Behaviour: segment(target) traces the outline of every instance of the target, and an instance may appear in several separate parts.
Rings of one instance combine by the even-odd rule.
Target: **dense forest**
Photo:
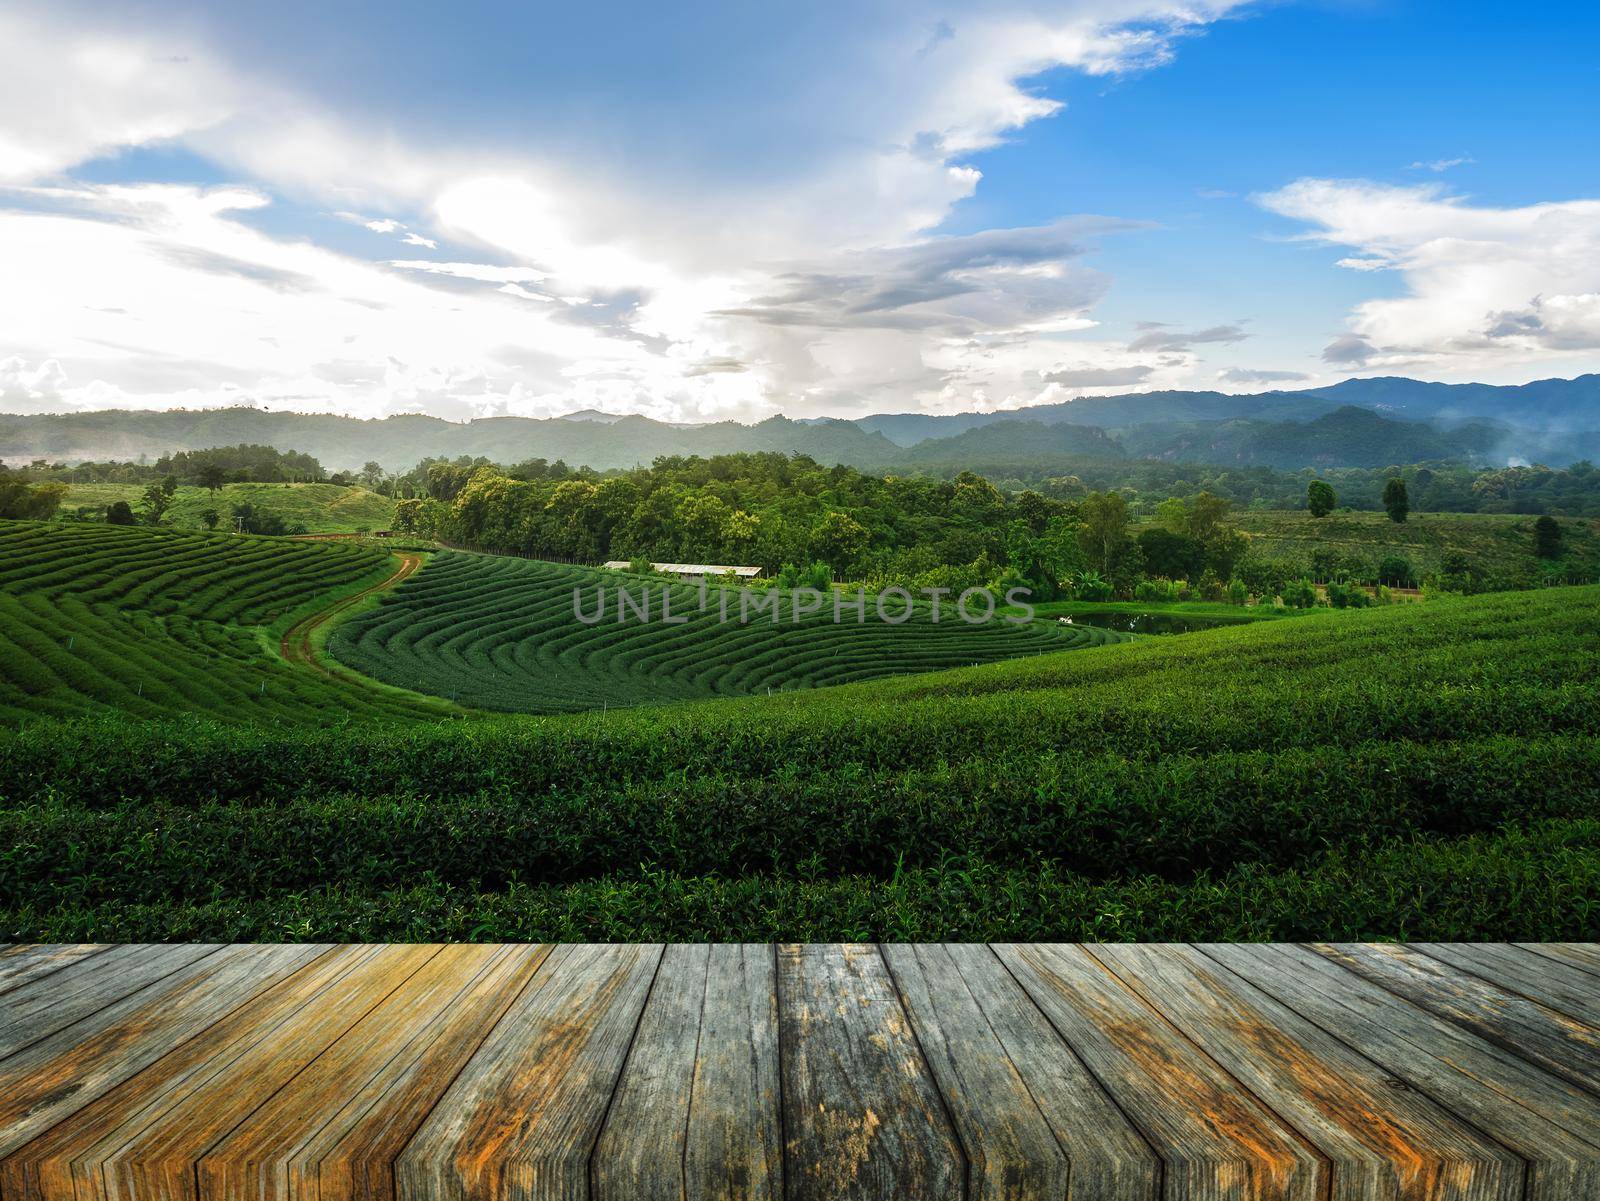
[[[1249,538],[1235,527],[1232,496],[1174,480],[1163,498],[1124,488],[1092,490],[1080,480],[1054,479],[1046,489],[1006,491],[971,471],[949,478],[877,476],[783,454],[743,454],[703,458],[664,457],[649,468],[606,475],[535,461],[507,469],[476,460],[423,463],[398,483],[412,495],[397,506],[396,528],[468,547],[570,561],[687,561],[760,566],[767,575],[813,563],[835,579],[861,580],[870,588],[1029,587],[1037,598],[1235,599],[1282,596],[1291,603],[1316,603],[1311,583],[1411,587],[1424,581],[1415,566],[1400,555],[1319,552],[1301,559],[1253,554]],[[1530,539],[1525,568],[1493,574],[1462,556],[1444,565],[1428,583],[1462,592],[1587,578],[1591,566],[1553,553],[1540,559]],[[1406,519],[1392,506],[1396,488],[1416,508],[1435,480],[1414,472],[1417,498],[1398,475],[1385,481],[1393,520]],[[1366,604],[1366,594],[1339,591],[1333,603]]]

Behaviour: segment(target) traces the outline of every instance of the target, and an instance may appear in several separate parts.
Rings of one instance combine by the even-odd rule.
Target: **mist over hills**
[[[1324,388],[1239,395],[1208,391],[1172,391],[1097,397],[995,413],[873,415],[855,420],[772,418],[750,425],[730,421],[692,425],[586,411],[548,419],[497,417],[458,423],[418,414],[369,420],[249,409],[84,412],[54,415],[0,414],[0,459],[13,465],[39,458],[57,461],[155,458],[173,451],[253,442],[310,453],[331,470],[358,468],[370,460],[400,471],[427,457],[482,456],[505,464],[537,457],[602,469],[647,464],[659,456],[778,451],[871,470],[949,472],[968,462],[1047,458],[1149,459],[1278,467],[1369,467],[1448,459],[1490,465],[1535,461],[1557,466],[1600,455],[1600,374],[1510,386],[1430,383],[1394,377],[1349,380]]]

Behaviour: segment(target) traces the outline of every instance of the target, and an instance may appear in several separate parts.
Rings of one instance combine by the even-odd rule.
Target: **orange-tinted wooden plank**
[[[1176,1197],[1235,1198],[1257,1201],[1308,1201],[1322,1196],[1330,1184],[1329,1163],[1249,1092],[1080,946],[1027,944],[998,946],[995,950],[1059,1032],[1162,1157],[1168,1193]]]
[[[205,1154],[197,1169],[203,1199],[392,1199],[393,1163],[430,1110],[546,958],[549,947],[458,945],[445,947],[363,1017],[319,1057]]]
[[[55,1127],[16,1157],[28,1164],[41,1197],[76,1197],[78,1201],[141,1201],[145,1198],[187,1198],[196,1195],[196,1164],[211,1146],[267,1100],[436,953],[436,947],[339,947],[228,1021],[190,1039],[169,1056]]]
[[[319,959],[329,948],[303,945],[266,947],[230,946],[200,959],[0,1062],[0,1158],[0,1193],[10,1201],[21,1194],[29,1165],[20,1150],[34,1137],[87,1106],[262,993]]]
[[[396,1187],[404,1198],[455,1198],[494,1201],[504,1198],[571,1198],[587,1196],[589,1161],[662,953],[659,946],[617,945],[556,947],[423,1123],[396,1163]]]

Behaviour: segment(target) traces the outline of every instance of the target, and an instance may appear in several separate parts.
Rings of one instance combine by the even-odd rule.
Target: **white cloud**
[[[1406,287],[1404,296],[1374,298],[1355,307],[1347,331],[1326,348],[1323,358],[1332,363],[1370,368],[1422,367],[1478,374],[1509,364],[1554,361],[1575,351],[1600,349],[1600,200],[1577,200],[1504,208],[1474,204],[1435,185],[1400,187],[1370,182],[1304,179],[1256,199],[1268,209],[1312,226],[1308,238],[1358,251],[1358,257],[1339,260],[1341,266],[1397,272]]]
[[[50,177],[82,161],[121,148],[172,139],[222,121],[235,112],[240,101],[236,80],[177,41],[100,33],[34,18],[20,9],[0,10],[0,181],[22,182]]]
[[[1418,161],[1412,162],[1408,168],[1412,170],[1425,170],[1435,173],[1442,173],[1455,167],[1476,162],[1470,157],[1462,156],[1458,157]]]
[[[851,62],[815,61],[803,105],[816,131],[784,170],[717,179],[630,176],[603,160],[575,161],[539,148],[407,136],[404,125],[338,115],[273,76],[270,60],[229,61],[213,47],[123,31],[97,32],[43,16],[0,19],[0,102],[0,176],[54,186],[0,210],[0,353],[60,365],[54,393],[69,403],[112,394],[131,404],[257,403],[368,414],[420,407],[443,413],[635,410],[676,419],[947,404],[1013,405],[1061,393],[1047,372],[1083,369],[1176,383],[1190,361],[1186,343],[1153,364],[1110,342],[1061,345],[1063,336],[1088,330],[1110,280],[1082,263],[1084,239],[1129,225],[1100,219],[942,239],[927,236],[982,180],[967,158],[1060,108],[1030,81],[1053,68],[1107,76],[1160,66],[1182,39],[1239,6],[1232,0],[1062,0],[1047,10],[997,5],[941,25],[912,10],[851,43]],[[242,213],[287,199],[430,251],[446,240],[462,261],[368,261],[251,228]],[[246,188],[80,187],[61,175],[92,155],[168,141],[250,182]]]

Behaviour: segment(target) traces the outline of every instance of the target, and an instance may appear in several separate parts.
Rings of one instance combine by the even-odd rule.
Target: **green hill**
[[[440,712],[441,708],[340,682],[317,672],[291,668],[274,655],[275,637],[300,612],[378,582],[394,571],[393,555],[363,547],[227,534],[206,535],[95,524],[0,522],[0,726],[45,719],[105,715],[137,719],[195,712],[237,722],[323,721],[353,717],[396,717]]]
[[[202,515],[208,509],[218,512],[222,530],[230,527],[233,506],[247,503],[259,510],[279,515],[291,526],[303,526],[308,533],[351,533],[363,530],[387,529],[392,523],[396,502],[366,489],[315,483],[232,483],[215,492],[197,486],[179,486],[162,524],[177,530],[204,530]],[[71,517],[78,508],[102,509],[121,499],[137,510],[146,486],[139,484],[70,484],[60,510],[62,516]]]
[[[741,624],[738,594],[729,593],[729,619],[723,621],[718,590],[708,591],[708,610],[699,611],[697,588],[620,573],[488,555],[446,552],[374,607],[336,629],[328,648],[342,663],[390,684],[490,709],[546,713],[815,687],[1094,645],[1118,640],[1110,631],[1062,626],[1054,622],[965,624],[947,600],[940,622],[924,606],[902,625],[881,622],[868,599],[868,621],[858,623],[851,609],[835,624],[831,604],[795,623],[787,607],[776,623],[767,612]],[[651,594],[655,620],[645,625],[630,608],[627,622],[617,621],[619,586],[636,598]],[[585,611],[596,612],[597,588],[606,588],[604,618],[591,627],[574,617],[574,591]],[[661,592],[668,588],[675,623],[661,621]]]
[[[1252,554],[1309,563],[1316,550],[1333,551],[1375,564],[1389,554],[1405,556],[1422,576],[1442,571],[1447,556],[1463,556],[1478,574],[1504,579],[1537,579],[1542,566],[1534,553],[1533,515],[1413,512],[1405,523],[1393,523],[1384,513],[1337,511],[1319,520],[1302,511],[1241,510],[1230,519],[1251,537]],[[1561,523],[1567,554],[1592,572],[1600,575],[1600,521],[1589,518],[1562,518]]]
[[[1254,939],[1579,939],[1593,936],[1592,899],[1600,888],[1600,587],[1587,587],[1335,612],[823,690],[547,718],[509,717],[462,724],[235,727],[212,722],[43,724],[0,736],[0,925],[11,939],[1117,940]]]

